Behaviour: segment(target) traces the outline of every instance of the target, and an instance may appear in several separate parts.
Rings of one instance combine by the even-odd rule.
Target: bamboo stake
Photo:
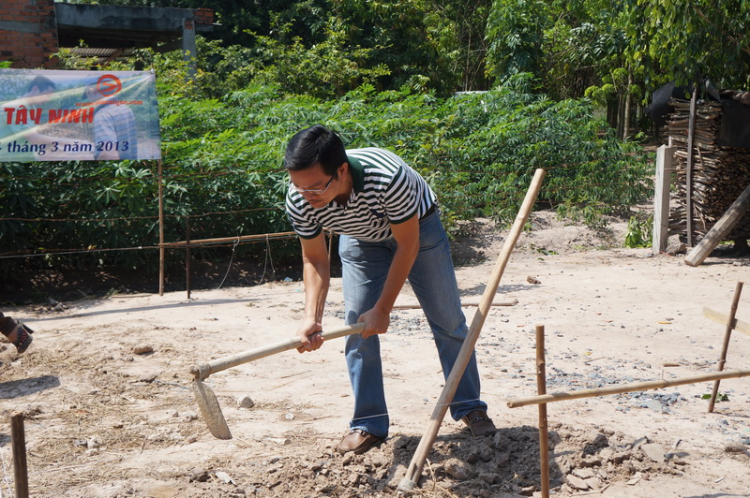
[[[475,345],[504,271],[513,249],[531,212],[541,186],[545,173],[545,169],[537,169],[523,202],[501,251],[494,270],[472,322],[467,336],[464,341],[431,416],[427,429],[422,437],[408,468],[405,476],[398,485],[399,491],[409,491],[413,490],[419,479],[425,461],[433,444],[448,408],[473,352]]]
[[[549,469],[549,455],[548,428],[547,407],[544,402],[539,405],[539,432],[540,456],[542,498],[549,498],[550,494]],[[546,371],[545,348],[545,330],[543,325],[536,325],[536,351],[537,373],[537,386],[539,395],[546,395]]]
[[[186,243],[185,247],[186,251],[186,261],[185,265],[186,271],[186,289],[187,299],[190,300],[191,294],[191,269],[190,234],[190,218],[191,217],[187,216],[185,221],[186,225]]]
[[[158,205],[159,227],[159,295],[163,296],[164,292],[165,270],[165,257],[164,234],[164,213],[163,190],[163,173],[162,160],[158,159]]]
[[[740,297],[744,283],[740,281],[736,285],[736,289],[733,298],[726,326],[722,350],[718,365],[718,371],[720,372],[724,370],[731,334],[734,327],[733,324],[738,306]],[[713,413],[714,407],[720,384],[720,379],[715,380],[708,408],[708,413]]]
[[[22,413],[16,413],[11,416],[12,451],[13,455],[15,488],[17,498],[28,498],[29,495],[25,437],[24,422],[24,418]]]
[[[215,243],[236,242],[240,242],[254,240],[265,240],[271,238],[278,238],[296,236],[296,232],[282,232],[270,234],[260,234],[240,236],[216,238],[204,239],[196,239],[189,242],[192,246]],[[187,241],[177,241],[173,242],[168,242],[163,245],[170,248],[183,246],[187,244]]]
[[[601,388],[567,392],[559,392],[543,395],[524,398],[512,398],[507,401],[507,407],[514,408],[537,404],[603,396],[606,395],[649,390],[722,379],[736,378],[750,376],[750,370],[730,370],[722,372],[716,372],[668,380],[661,380],[641,382]]]

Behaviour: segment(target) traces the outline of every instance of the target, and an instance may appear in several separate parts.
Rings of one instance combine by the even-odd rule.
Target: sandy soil
[[[24,412],[30,495],[55,497],[342,496],[393,496],[441,394],[443,379],[430,333],[419,309],[394,310],[391,332],[381,338],[392,430],[387,442],[363,456],[339,456],[333,449],[346,429],[352,403],[340,338],[313,354],[282,353],[213,374],[205,382],[216,394],[234,438],[214,439],[200,415],[191,387],[190,366],[291,338],[303,309],[303,288],[297,280],[257,286],[185,293],[116,295],[103,299],[67,302],[55,307],[28,306],[5,310],[37,330],[31,349],[19,358],[7,343],[0,344],[0,496],[12,496],[14,488],[9,418],[13,412]],[[537,407],[507,408],[508,399],[536,395],[535,325],[545,326],[548,392],[559,392],[714,372],[721,351],[725,327],[702,316],[704,307],[728,314],[737,282],[750,278],[750,260],[713,256],[697,269],[684,265],[682,256],[651,256],[649,249],[623,249],[624,223],[614,220],[608,234],[561,222],[549,213],[534,213],[531,231],[524,233],[504,273],[496,299],[517,305],[492,307],[477,344],[483,396],[500,431],[494,438],[473,438],[461,424],[446,419],[426,463],[416,497],[496,497],[541,496]],[[548,408],[553,496],[654,497],[750,497],[750,379],[722,380],[715,413],[706,413],[712,382],[553,403]],[[456,259],[473,264],[456,269],[465,303],[478,303],[507,234],[482,221],[472,235],[454,244]],[[734,331],[726,369],[750,370],[750,336]],[[329,297],[326,325],[342,325],[341,281],[335,279]],[[737,318],[750,322],[750,289],[741,298]],[[249,395],[255,406],[240,409],[238,400]],[[407,287],[399,304],[416,302]],[[471,323],[476,307],[464,308]]]

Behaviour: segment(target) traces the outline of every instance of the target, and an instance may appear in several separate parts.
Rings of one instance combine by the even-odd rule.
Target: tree
[[[543,76],[545,56],[543,51],[545,30],[552,25],[552,5],[542,0],[494,0],[488,18],[486,32],[489,43],[486,65],[488,75],[498,83],[514,75],[522,73],[529,73],[539,76]]]
[[[629,64],[643,69],[645,82],[649,89],[654,89],[669,81],[675,80],[677,84],[690,84],[703,77],[710,77],[718,88],[747,87],[750,81],[750,3],[739,0],[717,2],[710,0],[690,0],[686,2],[667,2],[659,0],[625,0],[619,22],[625,34],[627,43],[625,55]]]

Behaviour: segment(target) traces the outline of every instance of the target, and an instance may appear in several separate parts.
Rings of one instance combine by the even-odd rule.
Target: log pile
[[[696,241],[703,237],[723,215],[731,205],[750,183],[750,149],[716,145],[719,134],[722,106],[720,102],[707,102],[696,105],[694,132],[692,169],[693,199],[693,233]],[[690,101],[671,99],[670,103],[675,109],[668,122],[666,131],[673,145],[678,148],[674,156],[676,196],[675,206],[670,212],[669,233],[679,235],[685,241],[687,233],[686,178],[688,151],[688,138]],[[744,216],[726,238],[730,241],[750,238],[750,214]]]

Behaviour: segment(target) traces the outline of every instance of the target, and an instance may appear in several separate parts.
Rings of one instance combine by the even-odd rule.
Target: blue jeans
[[[465,317],[461,308],[459,294],[446,233],[440,220],[439,213],[435,212],[420,220],[420,250],[408,278],[431,328],[445,378],[449,375],[468,332]],[[356,323],[360,315],[374,306],[381,294],[397,245],[394,238],[377,242],[369,242],[342,235],[339,242],[347,325]],[[346,337],[345,354],[355,401],[354,416],[350,423],[350,429],[362,429],[378,437],[388,436],[389,422],[384,391],[379,339],[377,335],[364,339],[358,334]],[[487,405],[480,400],[480,383],[476,358],[473,353],[450,405],[451,416],[458,421],[474,409],[487,410]],[[424,396],[415,392],[415,400]]]

